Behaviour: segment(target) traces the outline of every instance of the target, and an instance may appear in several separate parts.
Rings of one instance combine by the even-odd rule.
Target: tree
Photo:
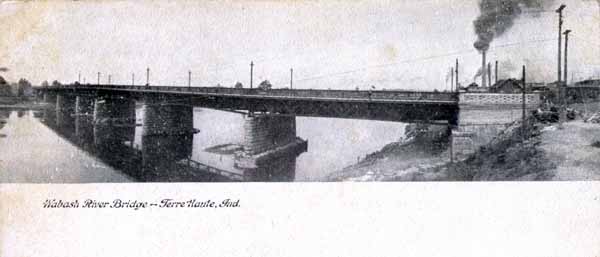
[[[55,79],[52,83],[52,87],[53,86],[57,87],[63,85],[61,83],[56,80]]]
[[[1,76],[0,77],[0,96],[12,96],[12,91],[10,85],[8,85],[5,79]]]
[[[243,84],[242,83],[238,81],[234,86],[234,88],[243,88]]]
[[[48,81],[43,81],[41,84],[42,87],[48,87],[49,85]]]
[[[265,80],[261,82],[258,86],[259,89],[264,90],[268,90],[272,88],[272,84],[267,80]]]
[[[31,95],[32,93],[32,87],[31,83],[27,80],[23,78],[22,78],[18,81],[17,86],[17,96],[22,97],[20,96]]]

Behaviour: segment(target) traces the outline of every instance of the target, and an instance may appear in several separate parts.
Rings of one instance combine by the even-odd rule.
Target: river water
[[[404,123],[328,118],[296,117],[296,136],[308,141],[307,151],[268,163],[251,170],[238,167],[235,154],[208,150],[216,145],[234,149],[244,142],[244,114],[204,108],[193,108],[193,125],[199,132],[189,136],[169,136],[148,138],[142,137],[144,106],[138,103],[135,109],[137,127],[131,129],[131,138],[120,136],[120,128],[108,130],[107,135],[84,118],[58,119],[53,108],[43,111],[21,110],[0,110],[0,183],[84,183],[107,182],[196,182],[231,181],[321,181],[329,174],[355,163],[366,155],[380,149],[387,144],[398,140],[404,133]]]

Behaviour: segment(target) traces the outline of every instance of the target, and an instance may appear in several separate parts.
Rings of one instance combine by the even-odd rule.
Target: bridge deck
[[[58,87],[48,87],[38,88],[38,90],[53,90],[61,91],[65,90],[84,91],[103,91],[174,94],[185,95],[235,97],[261,99],[304,100],[333,101],[356,102],[400,102],[423,103],[454,104],[458,103],[458,98],[457,93],[449,92],[427,92],[413,91],[391,90],[374,90],[370,91],[362,90],[324,90],[302,89],[272,89],[268,90],[241,88],[209,87],[186,87],[164,86],[138,86],[116,85],[67,85]]]
[[[241,88],[205,87],[138,86],[114,85],[68,85],[64,86],[36,88],[40,92],[55,92],[60,94],[89,95],[97,97],[112,95],[118,95],[143,100],[155,97],[169,101],[183,101],[194,106],[235,111],[262,112],[301,116],[344,118],[412,122],[455,121],[458,113],[458,94],[450,92],[428,92],[389,90],[375,90],[371,91],[353,90],[272,89],[268,90]]]

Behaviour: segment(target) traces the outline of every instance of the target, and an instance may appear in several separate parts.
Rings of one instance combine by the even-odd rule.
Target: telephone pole
[[[98,72],[97,75],[97,84],[100,85],[100,72]]]
[[[250,66],[250,89],[254,88],[253,87],[253,65],[254,67],[253,61],[251,61]]]
[[[458,79],[459,74],[458,72],[459,66],[458,59],[456,59],[455,70],[455,91],[458,92],[459,88],[459,77]]]
[[[565,38],[565,43],[564,62],[564,82],[567,83],[568,79],[568,72],[567,67],[568,61],[567,56],[568,58],[568,44],[569,34],[571,31],[572,30],[568,29],[564,32]]]
[[[191,87],[191,71],[192,70],[188,71],[188,87]]]
[[[293,68],[290,68],[290,89],[293,89]]]
[[[557,65],[558,77],[557,84],[558,94],[559,100],[558,101],[560,106],[559,111],[559,128],[562,128],[562,123],[565,119],[564,101],[564,97],[565,91],[561,82],[562,78],[561,67],[561,51],[562,45],[561,43],[562,37],[563,11],[566,6],[567,5],[561,4],[559,8],[555,11],[559,14],[558,35],[558,57],[557,55],[558,61]]]
[[[524,142],[526,138],[526,69],[524,64],[522,67],[522,138]]]
[[[453,92],[454,90],[454,67],[451,67],[451,83],[450,92]]]
[[[147,81],[146,86],[149,86],[149,77],[150,69],[148,68],[146,69]]]
[[[132,75],[132,86],[135,86],[135,74],[134,73],[130,74]]]
[[[560,84],[562,75],[561,70],[561,52],[562,44],[561,46],[562,34],[563,15],[563,11],[566,6],[567,5],[561,4],[559,8],[555,11],[559,14],[558,35],[558,60],[557,65],[558,79],[557,81],[559,86]]]

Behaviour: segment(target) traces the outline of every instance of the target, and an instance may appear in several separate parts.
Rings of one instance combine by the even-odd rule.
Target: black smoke
[[[510,29],[514,25],[514,21],[526,11],[532,11],[533,13],[542,11],[544,6],[548,6],[554,0],[480,0],[479,3],[480,15],[474,22],[474,28],[478,38],[474,44],[475,48],[480,51],[486,51],[493,39],[500,36]]]

